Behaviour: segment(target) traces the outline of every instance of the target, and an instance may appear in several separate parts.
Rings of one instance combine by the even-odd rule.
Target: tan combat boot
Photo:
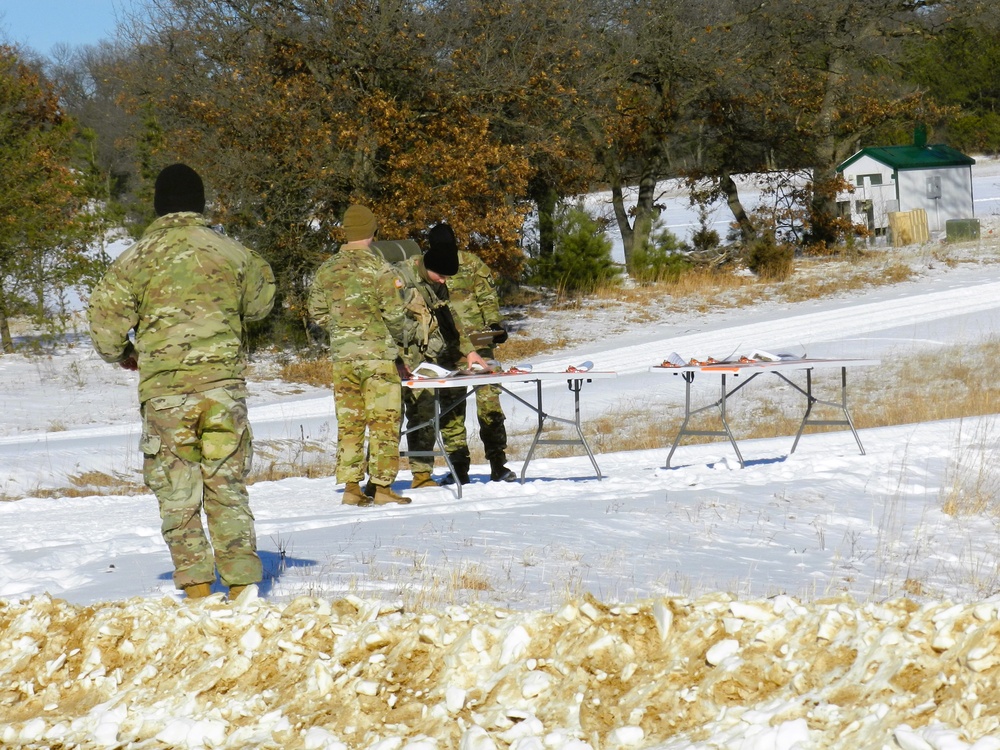
[[[368,506],[372,504],[372,499],[363,493],[358,482],[347,482],[343,494],[342,503],[347,505],[362,506]]]
[[[396,494],[390,487],[380,486],[376,485],[376,491],[374,501],[374,505],[399,504],[410,504],[413,500],[408,497]]]
[[[245,585],[234,585],[229,587],[229,593],[228,595],[229,601],[233,602],[237,600],[240,595],[245,589],[254,584],[247,584]]]
[[[211,583],[198,583],[183,588],[185,594],[188,599],[199,599],[207,597],[211,594]]]
[[[415,472],[412,477],[411,484],[411,489],[417,489],[427,487],[440,487],[439,483],[433,479],[430,472]]]

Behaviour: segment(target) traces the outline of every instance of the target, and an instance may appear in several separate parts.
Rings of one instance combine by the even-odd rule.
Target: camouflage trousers
[[[500,404],[500,387],[488,384],[478,389],[475,394],[480,437],[487,460],[506,463],[507,434],[505,427],[505,417]],[[441,435],[446,453],[451,454],[467,450],[467,431],[466,427],[467,399],[467,389],[449,388],[440,390],[441,409],[444,413],[441,418]],[[434,415],[434,394],[430,389],[406,390],[405,399],[407,428],[432,420]],[[407,433],[408,451],[429,451],[433,449],[435,440],[433,425],[429,425]],[[430,472],[433,467],[432,457],[415,457],[408,459],[412,472]]]
[[[332,367],[336,417],[338,426],[336,465],[337,482],[362,482],[367,472],[375,485],[389,486],[395,480],[399,466],[399,447],[402,412],[400,378],[394,362],[383,360],[334,362]],[[364,449],[366,429],[368,436],[368,450]]]
[[[225,387],[200,393],[152,398],[142,404],[143,434],[140,447],[144,455],[143,471],[146,484],[158,499],[163,535],[174,563],[173,581],[178,588],[215,581],[217,571],[227,587],[260,582],[263,567],[257,553],[253,514],[250,509],[246,483],[252,459],[252,435],[242,392]],[[208,538],[202,523],[202,510],[207,521]]]

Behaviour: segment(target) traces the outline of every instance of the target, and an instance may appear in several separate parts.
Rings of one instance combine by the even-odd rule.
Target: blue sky
[[[64,43],[72,45],[95,44],[104,39],[109,40],[113,38],[117,17],[132,6],[132,0],[0,0],[0,38],[11,42],[24,44],[44,55],[50,54],[54,45]]]

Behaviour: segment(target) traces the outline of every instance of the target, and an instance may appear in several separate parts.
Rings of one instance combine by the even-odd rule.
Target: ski
[[[588,360],[577,365],[568,367],[566,371],[568,373],[581,373],[590,371],[593,368],[594,364],[593,362]]]

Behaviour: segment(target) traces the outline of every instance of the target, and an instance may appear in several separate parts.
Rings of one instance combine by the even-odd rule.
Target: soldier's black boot
[[[507,482],[517,481],[517,475],[505,465],[505,461],[504,456],[490,459],[491,468],[490,481]]]
[[[454,475],[450,472],[443,477],[440,481],[440,485],[446,485],[453,484],[457,480],[464,485],[470,482],[469,470],[471,464],[471,460],[468,448],[464,448],[449,454],[449,460],[454,471]]]

